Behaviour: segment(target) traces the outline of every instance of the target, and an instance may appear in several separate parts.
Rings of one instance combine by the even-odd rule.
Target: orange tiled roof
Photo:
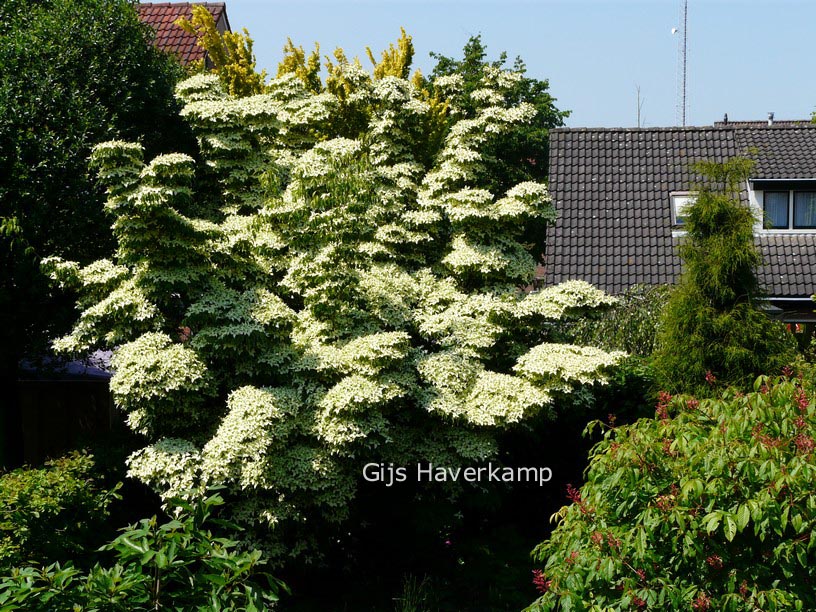
[[[161,3],[139,3],[138,10],[140,19],[154,29],[156,33],[154,44],[161,49],[177,55],[184,65],[205,58],[205,52],[196,43],[196,37],[173,23],[181,17],[192,18],[192,5],[197,4],[206,7],[212,15],[217,25],[223,15],[228,30],[230,28],[226,19],[226,8],[225,3],[218,3],[206,2],[200,3],[178,2],[165,2]]]

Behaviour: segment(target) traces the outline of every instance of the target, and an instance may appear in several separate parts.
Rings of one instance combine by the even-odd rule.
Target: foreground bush
[[[56,563],[43,568],[28,567],[14,570],[0,582],[0,610],[99,610],[114,611],[173,610],[266,611],[278,598],[279,591],[285,587],[278,581],[259,571],[263,564],[260,551],[237,552],[235,542],[214,536],[206,525],[213,522],[212,515],[215,508],[224,502],[219,495],[214,495],[194,505],[175,500],[179,515],[174,519],[159,525],[155,516],[123,530],[123,534],[101,549],[115,553],[115,564],[97,565],[85,574],[70,563]],[[255,581],[262,577],[267,584],[262,586]]]
[[[76,453],[47,463],[41,469],[18,469],[0,476],[0,572],[20,563],[46,563],[71,556],[76,559],[76,550],[97,547],[101,542],[95,538],[109,516],[109,504],[116,499],[118,486],[110,490],[104,489],[94,476],[94,462],[90,456]]]
[[[727,391],[718,399],[696,400],[687,396],[662,395],[655,418],[607,431],[604,440],[593,449],[585,486],[579,491],[569,488],[568,493],[573,503],[556,513],[560,523],[551,538],[534,550],[534,558],[547,565],[533,579],[543,595],[528,610],[624,610],[643,609],[692,610],[816,610],[816,551],[816,494],[813,487],[816,414],[810,388],[798,379],[762,377],[748,395]]]

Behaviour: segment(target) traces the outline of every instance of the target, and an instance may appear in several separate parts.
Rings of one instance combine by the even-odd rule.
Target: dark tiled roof
[[[786,297],[811,296],[816,290],[816,235],[783,235],[775,234],[763,236],[758,240],[765,264],[761,270],[761,277],[766,290],[771,296]]]
[[[179,17],[191,18],[193,5],[202,5],[208,9],[217,24],[223,18],[229,30],[228,22],[226,18],[226,8],[224,3],[192,3],[184,2],[174,3],[166,2],[164,3],[139,3],[138,8],[140,19],[154,29],[156,33],[154,44],[161,49],[177,55],[182,63],[186,65],[194,61],[204,59],[206,53],[196,43],[196,37],[186,32],[174,23]]]
[[[722,160],[748,152],[751,147],[758,149],[754,179],[816,178],[816,126],[786,125],[738,127],[731,125],[708,127],[619,129],[555,129],[550,132],[550,189],[560,216],[550,235],[543,283],[548,285],[571,279],[582,279],[618,295],[631,285],[671,283],[678,278],[682,265],[676,253],[677,239],[672,236],[670,192],[687,190],[698,178],[689,170],[692,163],[704,159]],[[768,292],[775,297],[805,297],[816,291],[816,235],[789,235],[765,234],[756,238],[766,260],[759,274]],[[747,189],[742,192],[743,202],[748,200]]]
[[[741,150],[757,149],[757,164],[752,174],[754,178],[816,178],[816,125],[798,128],[774,127],[739,129],[735,130],[735,136]]]
[[[740,128],[755,127],[768,127],[768,121],[728,121],[719,121],[714,123],[714,127],[736,127]],[[812,125],[811,120],[774,120],[772,123],[772,127],[807,127]]]

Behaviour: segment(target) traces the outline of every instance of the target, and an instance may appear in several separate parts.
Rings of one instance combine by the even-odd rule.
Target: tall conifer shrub
[[[735,158],[722,163],[702,162],[694,167],[703,177],[695,203],[689,209],[686,218],[686,236],[680,247],[680,255],[683,261],[683,274],[664,312],[655,360],[661,386],[667,390],[703,394],[715,383],[748,386],[759,373],[777,371],[792,359],[794,347],[791,336],[780,322],[771,320],[761,308],[762,289],[757,278],[757,269],[761,262],[761,256],[754,241],[753,229],[755,220],[750,209],[739,201],[739,184],[746,180],[753,165],[750,159]]]

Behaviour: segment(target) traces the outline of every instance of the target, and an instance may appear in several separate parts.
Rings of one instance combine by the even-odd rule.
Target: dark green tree
[[[0,196],[4,217],[16,216],[27,240],[38,252],[65,253],[88,260],[111,253],[110,222],[103,216],[101,191],[88,179],[87,158],[93,145],[106,138],[117,137],[141,141],[150,152],[158,153],[167,148],[179,149],[178,132],[182,127],[172,89],[182,74],[181,65],[151,46],[152,31],[140,21],[130,0],[6,0],[0,4]]]
[[[155,154],[168,147],[177,150],[195,146],[179,116],[172,89],[183,71],[176,61],[151,47],[151,30],[140,22],[131,0],[4,0],[0,4],[0,244],[2,264],[0,286],[0,386],[13,390],[18,360],[23,352],[37,352],[71,315],[70,302],[48,293],[36,270],[39,257],[56,253],[86,262],[111,254],[114,247],[109,221],[103,210],[103,194],[89,175],[86,162],[93,144],[114,137],[140,141]],[[15,412],[6,406],[5,417]]]
[[[739,186],[747,177],[753,165],[750,159],[735,158],[722,163],[700,162],[693,167],[704,179],[697,189],[698,194],[686,217],[687,236],[680,246],[680,255],[683,261],[683,274],[666,307],[660,329],[655,360],[659,383],[667,390],[705,394],[714,383],[748,386],[759,373],[777,371],[794,358],[795,342],[781,322],[771,320],[761,308],[759,300],[763,294],[756,274],[762,258],[753,240],[754,216],[750,209],[739,202]]]
[[[549,81],[526,77],[526,66],[521,57],[516,57],[510,70],[523,76],[508,93],[508,102],[514,105],[525,102],[533,105],[538,113],[530,124],[516,126],[483,153],[491,162],[488,173],[496,183],[496,188],[502,190],[521,181],[541,181],[548,177],[549,130],[563,125],[570,111],[562,111],[555,107],[555,100],[549,92]],[[463,49],[463,59],[457,59],[434,53],[430,54],[437,62],[431,74],[431,82],[439,76],[461,75],[464,81],[463,93],[452,101],[452,106],[467,117],[475,116],[472,93],[481,87],[480,83],[485,67],[508,69],[506,52],[502,52],[496,60],[488,61],[486,48],[480,35],[470,37]]]

